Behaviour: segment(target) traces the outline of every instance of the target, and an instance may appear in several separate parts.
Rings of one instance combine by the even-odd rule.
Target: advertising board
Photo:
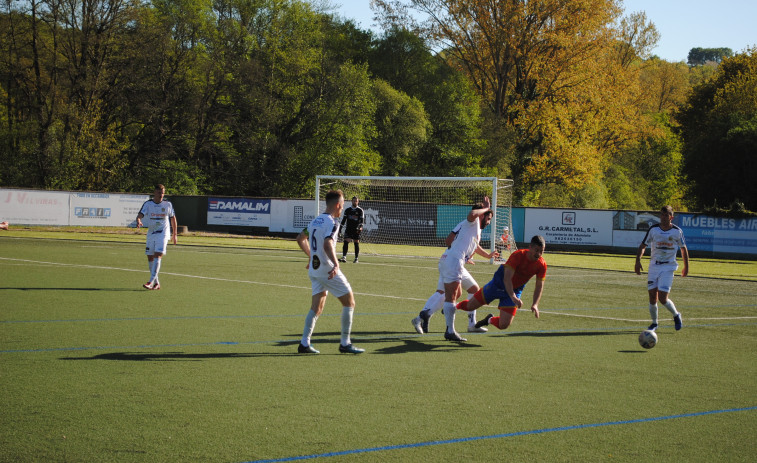
[[[269,227],[271,222],[271,199],[228,198],[208,197],[207,223],[210,225],[224,225],[258,227]]]
[[[533,235],[543,235],[547,244],[611,246],[613,237],[612,231],[612,211],[575,210],[561,209],[527,209],[525,214],[524,241],[529,241]]]

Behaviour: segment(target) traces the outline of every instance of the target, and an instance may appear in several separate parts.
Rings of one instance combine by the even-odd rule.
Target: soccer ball
[[[647,349],[651,349],[657,344],[658,338],[655,332],[651,330],[646,330],[639,334],[639,343],[643,348]]]

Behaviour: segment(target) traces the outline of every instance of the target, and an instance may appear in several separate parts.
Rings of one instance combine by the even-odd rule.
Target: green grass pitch
[[[161,291],[145,291],[148,272],[141,236],[116,241],[59,233],[68,240],[43,238],[28,232],[6,232],[0,238],[0,461],[131,462],[245,462],[261,460],[343,462],[428,461],[755,461],[757,442],[757,263],[693,259],[690,278],[676,277],[671,296],[684,316],[684,330],[675,332],[669,313],[660,307],[659,345],[648,351],[638,345],[637,336],[649,323],[645,278],[632,273],[634,257],[544,253],[550,267],[538,321],[525,307],[508,330],[466,335],[467,344],[443,341],[444,319],[440,313],[430,320],[430,334],[416,335],[410,322],[437,285],[436,260],[361,256],[360,264],[342,264],[357,297],[352,342],[368,351],[360,356],[338,354],[340,304],[330,295],[312,340],[321,355],[307,356],[295,354],[311,298],[305,258],[293,241],[252,241],[224,246],[223,240],[181,238],[179,246],[171,246],[161,268]],[[482,263],[468,267],[481,286],[488,281],[496,267]],[[458,313],[457,330],[465,332],[465,314]],[[523,300],[529,305],[534,284],[528,283]]]

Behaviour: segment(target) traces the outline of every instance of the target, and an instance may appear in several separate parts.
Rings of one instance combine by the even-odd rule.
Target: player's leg
[[[416,331],[420,334],[428,333],[428,323],[431,316],[443,307],[444,299],[444,290],[442,289],[434,292],[427,301],[417,317],[413,318],[411,322]]]
[[[351,332],[355,302],[351,289],[350,292],[339,297],[338,298],[343,306],[341,318],[341,335],[339,351],[342,353],[350,353],[357,354],[365,352],[365,350],[354,346],[351,341]]]
[[[150,273],[150,277],[148,282],[142,286],[147,289],[152,289],[154,282],[154,274],[155,276],[154,267],[154,247],[155,240],[148,236],[146,242],[146,246],[145,251],[148,262],[148,266]]]
[[[345,237],[343,243],[342,251],[343,253],[342,257],[338,259],[341,262],[346,262],[346,256],[348,252],[349,245],[348,244],[350,240],[348,240],[350,239]]]
[[[311,306],[306,316],[302,337],[298,349],[298,353],[320,353],[311,346],[311,337],[315,327],[318,318],[323,310],[328,292],[320,282],[311,277],[311,282],[313,294],[311,300]]]
[[[501,330],[507,329],[511,324],[514,317],[518,309],[514,306],[510,307],[505,307],[499,306],[500,315],[497,317],[491,317],[489,320],[489,324]]]
[[[675,329],[679,331],[682,327],[682,318],[680,313],[673,302],[669,297],[669,294],[672,288],[672,284],[674,275],[674,269],[670,269],[660,273],[658,280],[658,295],[659,301],[673,316]]]
[[[355,257],[353,263],[357,263],[358,262],[359,254],[360,250],[359,241],[358,239],[353,239],[353,242],[355,250]]]
[[[455,300],[457,295],[460,290],[460,280],[450,281],[452,282],[445,281],[445,300],[443,307],[447,327],[445,333],[445,339],[455,341],[466,341],[466,339],[462,338],[455,329],[455,314],[456,310],[455,305]]]
[[[467,300],[471,300],[480,288],[475,280],[465,268],[463,268],[462,287],[467,293]],[[484,327],[476,327],[476,312],[474,308],[468,314],[468,332],[484,332],[489,331]]]
[[[658,286],[659,270],[656,265],[650,263],[648,275],[648,286],[649,306],[649,310],[651,321],[651,323],[648,328],[650,330],[655,330],[658,326]]]

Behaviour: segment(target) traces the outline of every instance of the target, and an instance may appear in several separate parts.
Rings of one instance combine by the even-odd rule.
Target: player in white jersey
[[[457,233],[449,248],[444,252],[439,261],[438,266],[441,280],[444,286],[444,301],[443,308],[447,326],[444,337],[448,340],[461,342],[466,340],[457,333],[454,326],[456,308],[455,303],[461,292],[461,284],[464,272],[464,265],[480,248],[479,244],[481,232],[491,218],[492,212],[489,198],[485,197],[483,203],[475,205],[468,215],[466,220],[462,222],[456,227]],[[489,258],[499,255],[496,251],[490,254],[485,252],[484,257]]]
[[[682,318],[669,296],[672,286],[674,273],[678,268],[676,257],[679,248],[683,259],[682,277],[687,277],[689,270],[689,257],[682,230],[671,222],[674,215],[672,206],[663,206],[660,212],[660,223],[650,227],[638,249],[635,265],[635,274],[641,274],[642,268],[641,259],[648,245],[650,249],[650,260],[648,276],[649,310],[652,322],[648,329],[655,330],[658,326],[658,300],[669,310],[674,317],[675,330],[680,330],[682,326]]]
[[[433,314],[442,309],[445,299],[445,290],[443,278],[440,274],[436,291],[429,298],[425,304],[423,310],[411,322],[416,331],[420,334],[428,333],[428,324],[429,320]],[[468,293],[468,298],[471,298],[479,289],[478,284],[468,271],[463,266],[462,270],[461,281],[462,289]],[[486,327],[476,327],[476,310],[469,312],[468,332],[477,332],[482,333],[488,331]],[[446,238],[445,243],[448,249],[459,234],[462,227],[467,223],[467,219],[458,224],[450,233]],[[487,259],[500,254],[496,253],[490,254],[478,245],[474,253],[483,256]],[[484,214],[483,220],[478,221],[481,229],[485,228],[491,221],[491,212]],[[481,205],[477,205],[472,208],[482,207]]]
[[[165,188],[162,184],[157,184],[154,192],[153,199],[146,201],[137,216],[136,223],[138,228],[143,226],[143,217],[148,228],[146,244],[146,253],[151,276],[150,281],[142,286],[153,291],[161,289],[158,277],[162,258],[166,254],[169,237],[175,246],[177,242],[177,222],[172,203],[164,200]]]
[[[326,194],[326,211],[314,219],[297,237],[298,244],[309,258],[308,271],[312,288],[311,308],[306,317],[302,338],[297,352],[315,354],[320,353],[311,346],[310,340],[318,318],[322,313],[329,290],[342,302],[340,353],[362,354],[365,350],[352,345],[350,338],[355,302],[351,286],[339,268],[335,248],[340,227],[338,220],[344,208],[344,197],[341,190],[332,190]]]

